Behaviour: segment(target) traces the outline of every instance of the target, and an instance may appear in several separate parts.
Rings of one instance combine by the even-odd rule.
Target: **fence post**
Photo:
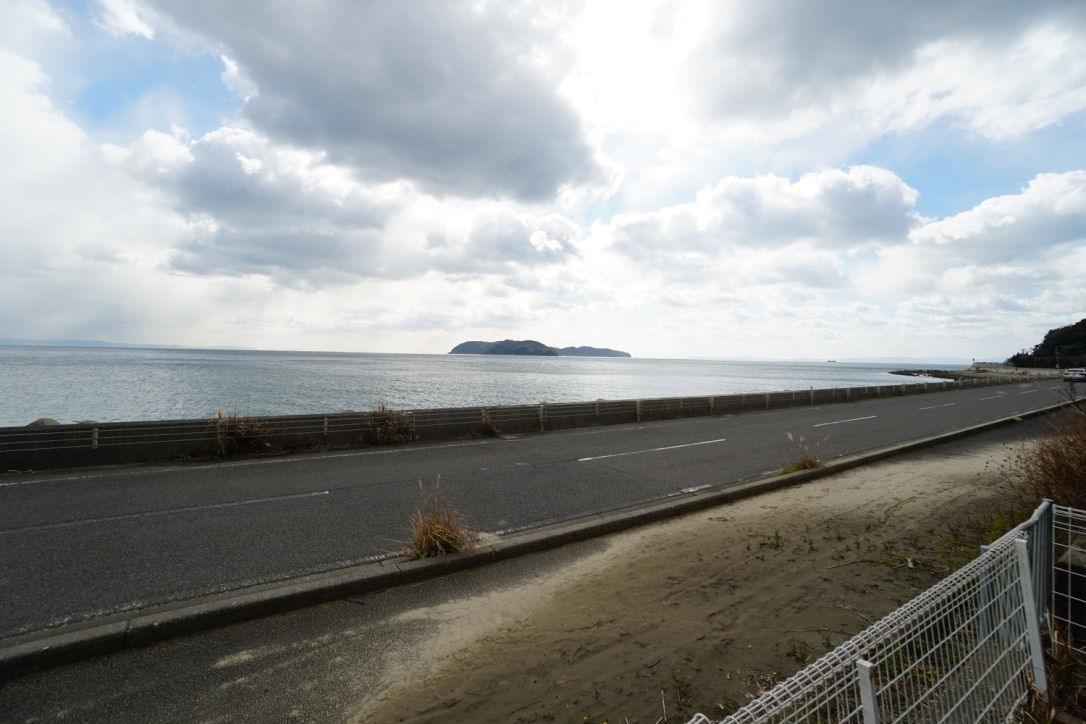
[[[323,420],[323,434],[326,435],[328,434],[329,425],[328,422],[328,417],[324,417]]]
[[[1047,622],[1051,604],[1054,569],[1054,552],[1053,548],[1054,532],[1054,500],[1045,498],[1039,507],[1041,511],[1038,521],[1030,535],[1030,541],[1032,550],[1031,569],[1034,580],[1035,599],[1037,607],[1037,614],[1041,623]]]
[[[1044,651],[1042,646],[1030,570],[1029,554],[1027,548],[1027,541],[1021,538],[1014,540],[1016,552],[1019,580],[1027,626],[1026,634],[1032,661],[1034,686],[1042,697],[1047,695],[1047,682],[1044,664]]]
[[[861,700],[864,724],[878,724],[879,718],[876,697],[871,672],[875,665],[863,659],[857,659],[856,664]]]
[[[978,636],[978,641],[985,641],[991,633],[993,628],[992,624],[993,612],[989,609],[992,597],[991,590],[995,584],[992,579],[990,562],[987,557],[990,546],[981,544],[980,549],[981,566],[979,575],[978,598],[978,623],[979,627]]]
[[[98,445],[99,431],[97,427],[93,427],[92,430],[92,449],[97,449]]]

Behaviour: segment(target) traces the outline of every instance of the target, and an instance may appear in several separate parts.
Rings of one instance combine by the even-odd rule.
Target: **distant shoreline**
[[[999,363],[991,363],[975,362],[969,368],[962,370],[942,370],[934,369],[912,370],[894,370],[889,373],[896,375],[916,377],[923,376],[954,380],[982,378],[990,376],[1013,377],[1019,377],[1023,379],[1056,379],[1061,377],[1061,370],[1049,368],[1021,368]]]

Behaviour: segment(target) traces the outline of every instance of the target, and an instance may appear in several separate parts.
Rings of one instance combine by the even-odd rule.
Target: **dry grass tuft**
[[[1023,496],[1022,507],[1032,509],[1041,499],[1048,498],[1062,505],[1086,510],[1086,411],[1081,407],[1070,407],[1059,414],[1046,431],[1044,437],[1034,444],[1023,447],[1005,468],[1004,474],[1017,483],[1017,487]]]
[[[422,500],[420,506],[411,517],[410,524],[411,538],[403,553],[414,560],[454,553],[469,553],[473,551],[477,534],[467,526],[462,515],[454,509],[442,498],[440,488],[440,477],[431,490],[427,491],[420,479],[419,484]]]
[[[216,427],[216,432],[218,448],[218,455],[223,457],[235,454],[264,452],[266,448],[267,427],[263,419],[240,416],[235,412],[224,417],[221,411],[218,418],[211,421]]]
[[[822,443],[829,439],[828,436],[815,444],[812,450],[808,444],[805,437],[801,436],[796,440],[791,432],[786,433],[789,443],[789,460],[786,466],[779,471],[780,476],[803,470],[818,468],[822,463],[819,452]]]
[[[1082,717],[1086,716],[1086,675],[1081,660],[1070,639],[1058,626],[1053,627],[1050,619],[1049,628],[1053,633],[1045,654],[1045,668],[1048,687],[1047,695],[1043,696],[1031,687],[1030,693],[1021,713],[1021,721],[1031,724],[1048,724],[1056,722],[1082,721]]]
[[[379,403],[368,418],[367,428],[362,434],[362,441],[377,445],[395,445],[405,443],[412,439],[411,418],[407,413],[395,411],[383,403]]]
[[[488,413],[484,410],[482,417],[482,423],[481,423],[484,434],[489,437],[500,437],[502,433],[498,427],[493,422]]]

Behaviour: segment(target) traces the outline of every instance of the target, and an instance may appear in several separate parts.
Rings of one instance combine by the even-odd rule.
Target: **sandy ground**
[[[404,615],[433,623],[437,634],[398,656],[385,681],[398,682],[365,702],[353,717],[355,721],[470,722],[661,722],[685,722],[697,711],[716,719],[858,632],[924,589],[974,552],[973,543],[963,547],[956,532],[968,518],[978,519],[1001,498],[991,472],[1008,453],[999,444],[979,443],[941,453],[936,449],[614,536],[601,552],[533,583]]]

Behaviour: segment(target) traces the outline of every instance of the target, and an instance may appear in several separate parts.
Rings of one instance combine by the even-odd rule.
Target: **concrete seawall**
[[[451,439],[486,435],[511,434],[711,415],[729,415],[760,410],[839,403],[1017,382],[1023,379],[993,375],[969,379],[874,386],[708,396],[470,408],[462,408],[260,417],[233,417],[191,420],[100,423],[0,428],[0,472],[25,471],[100,465],[153,462],[397,442]]]

